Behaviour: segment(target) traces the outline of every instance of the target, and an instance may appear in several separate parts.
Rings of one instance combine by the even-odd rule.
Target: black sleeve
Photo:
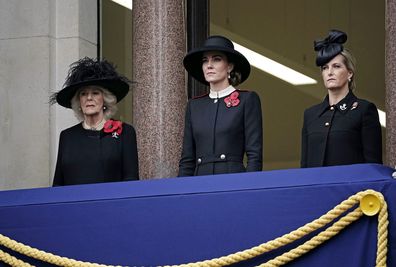
[[[134,128],[130,125],[125,124],[125,134],[123,142],[122,152],[123,164],[123,180],[138,180],[139,178],[138,157],[137,146],[136,133]]]
[[[306,118],[306,110],[304,113],[303,128],[302,126],[301,137],[301,155],[300,164],[301,168],[306,168],[307,166],[307,139]]]
[[[379,118],[377,108],[373,103],[369,103],[368,109],[364,112],[363,117],[361,135],[363,151],[363,155],[366,163],[378,163],[382,164],[382,145],[381,126],[379,122]]]
[[[187,105],[185,116],[185,122],[184,133],[182,153],[181,158],[179,162],[179,170],[178,175],[179,177],[184,176],[193,176],[195,169],[196,165],[195,152],[196,151],[191,122],[191,112],[190,108],[191,102],[190,100]]]
[[[62,168],[62,163],[63,145],[63,132],[61,132],[59,140],[58,152],[56,165],[54,177],[53,182],[53,186],[63,186],[64,184],[64,178]]]
[[[248,96],[244,107],[245,109],[244,115],[245,127],[245,149],[247,157],[247,171],[262,171],[262,165],[263,136],[262,115],[261,104],[259,96],[254,92],[250,92]]]

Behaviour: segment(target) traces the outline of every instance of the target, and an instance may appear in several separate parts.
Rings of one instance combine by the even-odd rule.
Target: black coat
[[[335,105],[331,106],[329,104],[328,95],[322,103],[309,108],[304,113],[304,120],[302,132],[302,144],[301,167],[313,167],[354,164],[357,163],[382,163],[382,152],[381,129],[377,109],[374,104],[363,99],[359,99],[350,91],[345,98]]]
[[[184,138],[182,154],[179,164],[179,176],[207,175],[214,174],[243,172],[246,171],[262,171],[262,117],[261,104],[258,95],[254,92],[242,91],[238,90],[240,103],[236,106],[227,107],[224,101],[226,97],[220,98],[216,102],[207,95],[192,99],[188,103],[186,108]],[[244,166],[243,161],[246,152],[247,158],[247,167]]]
[[[136,140],[136,134],[134,128],[130,125],[122,123],[122,132],[117,138],[113,137],[111,133],[105,133],[103,131],[97,131],[87,130],[82,127],[82,122],[61,132],[59,143],[58,155],[53,184],[55,186],[108,182],[112,182],[138,179],[138,160]]]

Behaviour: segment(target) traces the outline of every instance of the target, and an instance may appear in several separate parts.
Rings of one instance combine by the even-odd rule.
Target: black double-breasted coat
[[[83,129],[82,122],[61,132],[60,136],[58,154],[53,184],[55,186],[83,184],[94,183],[122,181],[139,179],[138,168],[138,159],[136,139],[136,134],[133,126],[125,123],[122,124],[122,131],[119,136],[115,136],[111,133],[106,133],[102,130],[98,131]]]
[[[304,119],[302,131],[301,167],[313,167],[354,164],[357,163],[382,163],[382,152],[381,129],[377,108],[373,103],[362,99],[358,99],[350,90],[349,94],[335,105],[330,106],[328,96],[319,104],[309,108],[304,113]]]
[[[206,95],[192,99],[188,102],[186,110],[184,136],[182,155],[179,164],[179,176],[207,175],[214,174],[243,172],[246,171],[262,171],[262,115],[260,99],[255,92],[237,90],[239,102],[236,106],[227,106],[224,100],[230,95],[214,99]],[[244,167],[243,160],[245,153],[247,157],[247,163]]]

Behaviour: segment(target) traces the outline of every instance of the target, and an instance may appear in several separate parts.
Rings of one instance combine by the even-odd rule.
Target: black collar
[[[357,98],[353,93],[350,89],[348,93],[342,100],[341,100],[336,104],[332,106],[339,111],[344,114],[350,110],[353,109],[357,108],[358,103],[357,102]],[[329,97],[328,94],[320,105],[318,111],[318,117],[319,117],[326,111],[332,107],[329,104]]]

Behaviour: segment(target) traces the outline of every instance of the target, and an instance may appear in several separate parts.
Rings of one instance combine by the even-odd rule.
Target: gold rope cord
[[[167,266],[165,267],[216,267],[225,266],[249,259],[289,244],[325,226],[338,218],[360,202],[364,196],[371,195],[376,196],[380,202],[380,208],[378,218],[377,251],[376,260],[376,266],[381,267],[386,266],[387,252],[388,220],[387,205],[382,194],[370,189],[368,190],[359,192],[345,200],[328,212],[319,218],[287,234],[275,239],[246,250],[218,258],[186,264]],[[283,265],[303,255],[321,244],[337,234],[346,227],[361,217],[364,213],[359,206],[355,209],[342,217],[332,225],[301,245],[259,266],[262,267],[273,267]],[[27,246],[0,234],[0,245],[27,256],[59,266],[82,267],[114,267],[116,266],[84,262],[62,257]],[[0,250],[0,260],[7,263],[12,266],[32,266],[20,260]]]
[[[20,260],[13,256],[1,250],[0,251],[0,260],[13,267],[29,267],[33,266],[28,263],[26,263],[21,260]]]

